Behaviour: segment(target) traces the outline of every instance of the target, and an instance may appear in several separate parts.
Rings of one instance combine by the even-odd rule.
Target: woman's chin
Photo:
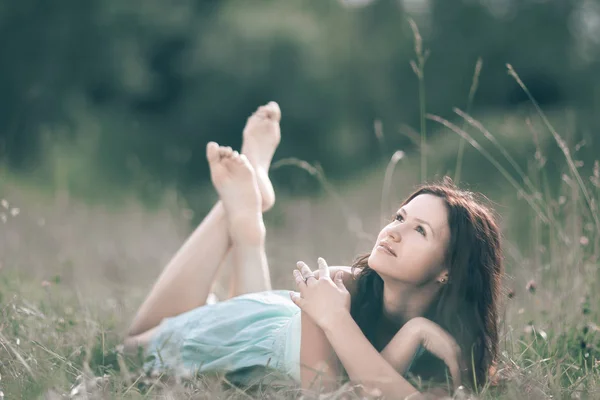
[[[373,251],[370,256],[368,260],[368,264],[370,268],[376,272],[378,272],[385,268],[383,265],[385,260],[382,260],[382,258],[380,254],[379,254],[375,251]]]

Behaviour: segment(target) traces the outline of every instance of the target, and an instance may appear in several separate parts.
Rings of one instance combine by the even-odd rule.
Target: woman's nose
[[[396,242],[400,242],[402,237],[401,232],[400,233],[401,228],[400,227],[396,227],[388,230],[388,237],[390,237],[390,239]]]

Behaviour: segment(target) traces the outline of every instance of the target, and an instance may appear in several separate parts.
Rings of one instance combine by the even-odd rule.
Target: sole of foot
[[[268,173],[273,155],[281,140],[280,122],[281,118],[281,112],[278,104],[272,101],[265,105],[259,107],[254,114],[248,118],[246,125],[243,131],[243,141],[241,153],[245,155],[255,170],[258,186],[262,200],[262,210],[265,211],[271,208],[275,201],[275,194]]]
[[[229,147],[222,147],[213,141],[207,144],[206,153],[210,168],[212,181],[227,212],[231,238],[240,244],[260,244],[264,239],[264,225],[262,220],[261,203],[261,195],[259,191],[254,169],[245,155],[241,155]]]

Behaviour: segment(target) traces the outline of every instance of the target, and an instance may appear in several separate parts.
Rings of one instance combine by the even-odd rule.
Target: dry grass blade
[[[467,113],[468,115],[471,111],[475,95],[477,91],[479,83],[479,79],[481,72],[483,64],[482,58],[480,56],[476,63],[475,69],[468,97],[467,104]],[[455,171],[455,176],[454,181],[458,184],[460,180],[464,150],[465,141],[461,140],[459,143],[459,146]],[[465,127],[464,123],[462,129],[465,130],[466,126]]]
[[[417,56],[418,57],[422,57],[423,51],[422,41],[422,37],[420,34],[418,27],[416,23],[412,18],[408,18],[408,21],[412,30],[415,41],[415,52]]]
[[[31,342],[47,353],[54,358],[58,359],[59,360],[64,363],[67,367],[73,370],[75,372],[69,371],[69,373],[75,376],[82,374],[83,372],[72,365],[72,363],[64,357],[61,356],[55,352],[49,349],[36,340],[32,340]]]
[[[508,152],[505,147],[501,145],[491,133],[477,120],[468,114],[457,108],[452,110],[466,122],[481,132],[501,153],[511,165],[519,175],[526,186],[533,194],[532,199],[534,200],[539,197],[534,194],[540,193],[540,189],[535,187],[529,178],[514,159]],[[560,224],[557,224],[547,204],[540,204],[548,210],[546,215],[548,219],[552,224],[553,227],[562,238],[566,238],[566,235]]]
[[[252,399],[254,398],[251,396],[243,390],[239,388],[224,377],[221,377],[222,381],[226,383],[231,387],[233,388],[235,392],[245,398],[253,400]]]
[[[144,375],[140,374],[126,389],[123,394],[123,396],[127,394],[143,377],[144,379]]]
[[[383,128],[382,123],[380,120],[375,120],[374,123],[374,130],[375,136],[379,144],[382,156],[384,156],[386,152],[385,136],[383,132]]]
[[[420,136],[418,132],[407,124],[400,124],[398,131],[401,134],[405,136],[417,147],[421,150],[420,147],[421,145]]]
[[[396,151],[392,156],[386,168],[384,178],[384,182],[382,190],[381,205],[380,214],[382,223],[386,218],[389,205],[388,202],[390,194],[391,182],[392,176],[394,171],[397,164],[404,156],[404,152],[400,151]]]
[[[294,166],[306,171],[311,175],[316,177],[327,193],[335,199],[343,213],[347,222],[348,229],[355,234],[357,238],[372,241],[374,238],[363,230],[360,218],[348,208],[346,204],[326,178],[322,171],[306,161],[293,157],[282,159],[273,164],[270,169],[273,170],[286,166]]]
[[[467,113],[457,108],[453,108],[453,111],[462,118],[469,124],[479,130],[484,136],[487,139],[493,144],[494,144],[519,175],[524,183],[531,192],[534,193],[539,191],[539,189],[535,187],[522,169],[514,159],[508,152],[505,147],[500,144],[496,139],[482,124]]]
[[[519,76],[510,64],[507,64],[509,74],[513,77],[529,98],[545,125],[552,134],[559,147],[563,153],[567,161],[567,163],[571,171],[576,178],[580,189],[584,196],[595,223],[597,232],[600,235],[600,220],[594,209],[592,199],[580,175],[570,154],[570,151],[565,142],[556,131],[537,102]]]
[[[23,366],[32,378],[35,378],[35,373],[34,375],[33,371],[29,365],[19,352],[14,347],[2,334],[0,331],[0,340],[1,344],[11,350],[15,356]]]
[[[527,202],[545,224],[550,223],[548,218],[535,202],[531,195],[528,194],[524,188],[519,185],[515,180],[497,160],[490,154],[474,139],[462,129],[443,118],[432,114],[428,114],[427,118],[442,124],[456,133],[468,142],[493,164],[496,168],[509,182]]]
[[[417,61],[411,60],[410,64],[418,79],[419,83],[420,122],[421,152],[421,181],[424,182],[427,178],[427,154],[426,150],[427,146],[426,121],[426,94],[424,78],[424,69],[429,53],[428,51],[423,51],[423,41],[417,25],[413,19],[409,18],[408,21],[412,30],[415,41],[415,50]]]

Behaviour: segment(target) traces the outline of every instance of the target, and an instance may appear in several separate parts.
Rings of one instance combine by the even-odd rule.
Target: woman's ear
[[[449,275],[449,273],[447,269],[445,269],[438,275],[437,280],[437,282],[441,284],[444,284],[448,283]]]

